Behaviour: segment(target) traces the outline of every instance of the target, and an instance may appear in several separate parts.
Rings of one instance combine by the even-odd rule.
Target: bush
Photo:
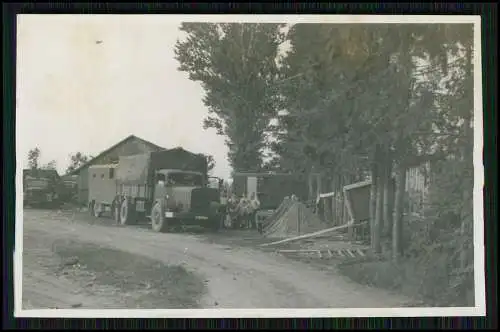
[[[406,258],[416,264],[415,277],[420,280],[419,292],[427,298],[431,298],[436,305],[474,305],[473,292],[474,288],[473,267],[473,217],[472,210],[473,170],[472,163],[467,160],[459,159],[450,159],[442,161],[435,165],[434,178],[430,189],[428,204],[425,210],[425,218],[417,227],[413,227],[409,244],[406,253]]]
[[[431,306],[474,306],[473,229],[472,208],[473,170],[472,163],[459,159],[441,161],[434,168],[434,177],[422,218],[415,218],[411,215],[406,215],[403,222],[403,242],[405,246],[405,256],[398,265],[391,262],[391,239],[384,239],[382,244],[385,260],[381,261],[339,265],[339,269],[352,279],[358,282],[401,292],[424,301]]]

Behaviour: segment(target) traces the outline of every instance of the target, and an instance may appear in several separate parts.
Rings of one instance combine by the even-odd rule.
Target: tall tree
[[[92,157],[84,154],[80,152],[76,152],[75,154],[70,155],[70,163],[66,170],[66,173],[69,173],[77,169],[88,162],[88,161],[92,159]]]
[[[216,165],[216,163],[214,157],[211,155],[204,155],[207,161],[207,169],[209,174],[211,174],[213,171]]]
[[[259,170],[262,165],[262,150],[266,144],[266,135],[270,119],[275,116],[277,97],[273,88],[277,75],[277,63],[278,47],[282,41],[281,24],[231,23],[183,23],[179,29],[187,34],[186,40],[177,42],[175,49],[176,58],[180,64],[179,70],[187,72],[191,80],[200,82],[206,94],[203,100],[210,114],[204,121],[204,128],[216,128],[218,135],[224,135],[229,149],[229,160],[235,170]]]
[[[40,155],[41,153],[39,148],[38,147],[34,147],[36,148],[30,150],[28,153],[28,164],[31,169],[38,169],[39,167],[39,163]]]
[[[282,118],[277,133],[280,142],[274,146],[283,166],[298,170],[305,170],[315,167],[326,172],[361,172],[364,168],[355,166],[372,164],[373,191],[372,226],[372,238],[375,251],[380,251],[381,227],[390,224],[390,205],[383,202],[385,197],[391,197],[386,189],[389,184],[388,177],[394,164],[399,165],[399,172],[403,172],[406,166],[432,152],[432,131],[435,122],[442,118],[433,107],[433,95],[436,90],[437,81],[416,84],[418,69],[415,57],[426,57],[432,66],[447,69],[446,45],[454,45],[448,40],[453,33],[449,26],[439,25],[322,25],[298,25],[291,28],[288,37],[293,48],[284,61],[281,91],[283,98],[283,107],[287,112]],[[402,208],[395,207],[401,214],[395,218],[401,223]],[[404,194],[404,188],[399,188],[398,193]],[[404,202],[400,197],[395,203]]]
[[[283,62],[281,92],[283,96],[283,108],[287,111],[280,119],[280,125],[277,130],[278,143],[274,145],[275,152],[280,156],[281,166],[298,171],[312,172],[313,168],[318,172],[332,179],[331,186],[338,188],[349,178],[357,179],[367,170],[369,153],[378,138],[375,131],[370,130],[371,110],[380,95],[391,88],[384,86],[391,80],[385,80],[389,55],[383,53],[380,41],[386,33],[384,26],[352,25],[338,25],[326,24],[322,25],[298,24],[291,28],[288,35],[292,48]],[[377,86],[378,94],[369,94]]]

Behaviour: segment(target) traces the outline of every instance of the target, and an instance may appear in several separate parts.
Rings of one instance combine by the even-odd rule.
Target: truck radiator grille
[[[212,188],[198,188],[192,190],[191,197],[191,210],[194,212],[204,212],[208,211],[210,206],[210,202],[216,201],[220,200],[219,196],[218,191]]]

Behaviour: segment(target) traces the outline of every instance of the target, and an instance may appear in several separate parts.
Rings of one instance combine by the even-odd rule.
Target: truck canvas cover
[[[207,169],[207,163],[205,157],[199,154],[195,154],[180,148],[138,155],[119,157],[119,166],[117,170],[117,180],[122,183],[139,184],[152,183],[155,170],[164,169],[176,169],[188,171],[195,171],[206,175]]]
[[[117,181],[122,182],[130,183],[141,184],[147,183],[148,179],[148,170],[149,166],[150,154],[146,154],[137,155],[129,156],[119,156],[119,162],[118,167],[116,171],[116,177]]]

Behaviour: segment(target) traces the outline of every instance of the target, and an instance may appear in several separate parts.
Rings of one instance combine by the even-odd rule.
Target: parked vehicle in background
[[[233,177],[232,192],[239,198],[244,196],[250,199],[252,195],[256,195],[260,204],[259,208],[255,213],[255,224],[258,225],[266,218],[272,214],[274,210],[278,208],[285,197],[293,195],[297,196],[301,201],[306,201],[308,192],[307,181],[303,179],[300,175],[285,173],[261,172],[262,173],[246,172],[234,172]]]
[[[115,220],[122,225],[133,224],[150,218],[153,231],[166,232],[177,226],[184,225],[195,225],[210,228],[214,230],[219,229],[223,215],[220,199],[220,189],[208,187],[207,162],[204,156],[191,153],[180,148],[129,156],[121,156],[117,165],[90,166],[91,173],[89,177],[89,209],[94,216],[98,217],[108,210]]]
[[[23,206],[44,207],[57,207],[62,203],[59,195],[62,183],[59,175],[56,170],[28,169],[23,169]]]
[[[61,178],[62,185],[59,194],[60,200],[61,198],[62,203],[71,204],[77,204],[78,191],[77,180],[77,175],[62,175]]]

